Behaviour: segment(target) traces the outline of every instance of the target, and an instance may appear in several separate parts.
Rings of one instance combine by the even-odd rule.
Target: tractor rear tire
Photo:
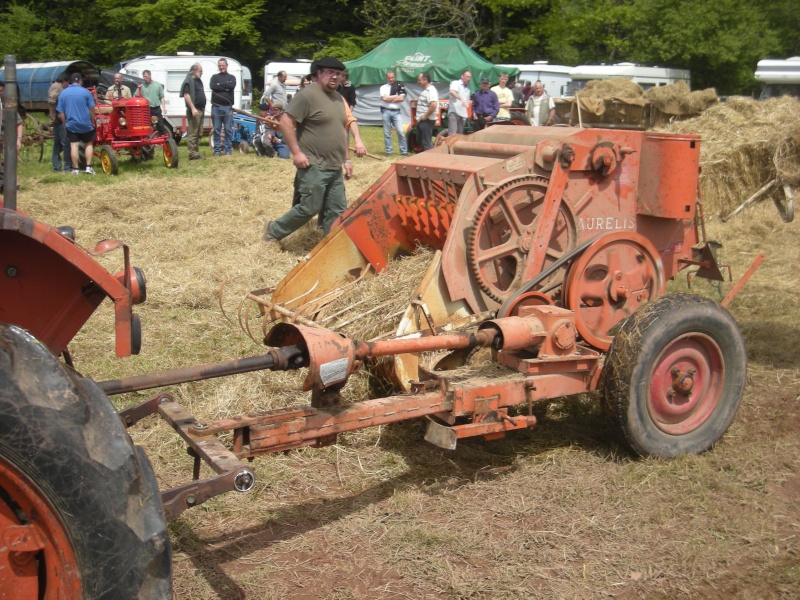
[[[179,159],[178,154],[178,147],[174,140],[170,138],[165,138],[163,149],[164,157],[164,161],[167,168],[177,168]]]
[[[110,401],[94,383],[66,367],[31,335],[16,326],[0,324],[0,513],[0,526],[3,539],[16,538],[28,543],[21,551],[0,552],[0,563],[11,563],[15,568],[0,570],[0,585],[19,599],[56,597],[72,599],[171,598],[171,548],[158,489],[150,463],[141,449],[133,445]],[[18,566],[27,565],[34,573],[22,571]]]
[[[724,309],[709,299],[687,294],[663,296],[641,307],[623,323],[610,348],[602,374],[601,388],[604,392],[604,407],[629,447],[640,456],[674,457],[682,454],[701,453],[711,448],[728,429],[739,407],[746,379],[747,356],[743,335],[733,317]]]
[[[109,175],[118,175],[118,162],[116,154],[112,147],[107,145],[105,145],[100,148],[100,164],[103,172]]]

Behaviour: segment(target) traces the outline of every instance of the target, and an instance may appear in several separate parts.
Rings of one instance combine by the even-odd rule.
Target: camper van
[[[288,94],[294,95],[297,91],[301,79],[310,72],[311,61],[307,60],[303,60],[295,62],[271,62],[266,64],[264,68],[264,90],[277,78],[277,74],[282,71],[286,71],[287,77],[285,84]]]
[[[787,95],[800,98],[800,56],[781,60],[773,60],[769,59],[758,61],[754,79],[764,84],[760,98],[762,100]]]
[[[563,96],[566,92],[567,86],[571,80],[570,73],[574,67],[561,65],[551,65],[546,61],[536,61],[532,64],[501,64],[497,66],[501,68],[520,69],[520,74],[516,79],[521,82],[530,81],[533,83],[540,80],[549,96]]]
[[[164,85],[165,104],[166,108],[165,113],[180,129],[185,134],[187,126],[186,121],[186,107],[184,99],[180,94],[180,88],[193,63],[199,63],[203,70],[202,80],[208,100],[205,111],[204,130],[211,130],[210,77],[218,72],[217,63],[220,58],[225,58],[228,63],[228,72],[237,79],[237,88],[234,93],[234,107],[249,112],[251,105],[252,82],[250,71],[236,60],[228,57],[194,55],[190,53],[179,53],[174,56],[143,56],[126,62],[120,72],[140,77],[145,69],[150,71],[154,80]]]
[[[593,80],[616,78],[627,78],[638,84],[645,90],[654,87],[677,83],[679,81],[683,81],[690,86],[690,74],[689,70],[657,67],[645,67],[632,63],[624,62],[612,65],[583,65],[573,68],[570,72],[571,82],[567,85],[566,95],[570,96],[584,87],[588,81]]]

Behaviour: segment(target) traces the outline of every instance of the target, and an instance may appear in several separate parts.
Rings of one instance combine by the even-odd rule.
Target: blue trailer
[[[47,94],[50,86],[61,73],[70,76],[76,72],[81,73],[84,87],[96,87],[100,79],[100,70],[87,61],[61,61],[59,62],[29,63],[16,65],[16,75],[20,90],[20,104],[29,111],[48,111]],[[0,68],[0,81],[5,81],[5,75],[4,68]]]

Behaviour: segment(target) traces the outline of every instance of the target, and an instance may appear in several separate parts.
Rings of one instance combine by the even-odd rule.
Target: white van
[[[795,97],[800,99],[800,55],[783,60],[766,59],[758,62],[754,78],[765,85],[759,99],[763,100],[773,97],[778,97],[786,95]]]
[[[295,62],[271,62],[266,64],[264,68],[264,91],[277,78],[277,74],[282,71],[286,71],[287,75],[287,79],[285,83],[287,90],[287,94],[295,94],[302,78],[310,73],[311,60],[302,60]]]
[[[192,64],[199,63],[204,71],[201,79],[204,85],[207,101],[205,112],[204,130],[212,129],[211,119],[210,86],[210,77],[218,72],[217,61],[224,57],[228,63],[228,73],[236,77],[237,87],[234,93],[234,107],[249,112],[252,101],[251,95],[252,83],[250,71],[236,60],[228,57],[197,55],[183,52],[173,56],[144,56],[128,61],[119,72],[141,77],[144,70],[150,70],[153,80],[164,85],[165,104],[166,106],[165,115],[185,134],[187,128],[185,99],[180,95],[180,88]]]
[[[690,71],[682,69],[677,69],[657,67],[645,67],[629,62],[624,62],[612,65],[583,65],[576,67],[569,72],[572,80],[567,87],[566,95],[572,95],[584,87],[588,81],[615,78],[627,78],[640,85],[644,89],[676,83],[683,80],[690,88]]]
[[[520,70],[520,74],[516,79],[524,84],[525,80],[534,83],[537,81],[541,81],[548,95],[556,97],[564,95],[571,80],[570,73],[574,67],[561,65],[551,65],[546,61],[536,61],[532,64],[499,64],[498,67],[516,68]]]

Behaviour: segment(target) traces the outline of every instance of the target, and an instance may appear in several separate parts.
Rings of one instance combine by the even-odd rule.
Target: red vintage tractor
[[[706,241],[697,190],[700,137],[586,129],[497,127],[469,136],[453,136],[433,150],[396,163],[346,212],[323,241],[266,300],[254,295],[266,313],[290,319],[265,331],[264,342],[272,348],[260,356],[97,383],[75,372],[66,346],[105,297],[114,302],[117,356],[138,352],[139,324],[131,309],[146,297],[144,275],[131,266],[126,245],[106,240],[90,251],[77,246],[70,232],[45,225],[17,210],[13,167],[0,220],[0,448],[0,589],[13,590],[15,598],[170,598],[170,542],[164,520],[226,491],[248,492],[256,479],[248,460],[259,455],[335,443],[338,433],[415,418],[427,420],[426,441],[453,450],[459,439],[478,436],[490,441],[538,423],[532,406],[559,397],[595,391],[634,453],[666,457],[706,451],[722,437],[736,415],[745,383],[747,359],[742,332],[724,307],[696,295],[664,295],[665,280],[689,266],[700,276],[721,279],[712,244]],[[361,342],[315,323],[331,293],[369,265],[377,271],[421,243],[437,249],[421,286],[410,294],[409,312],[393,338]],[[201,423],[165,392],[117,414],[106,396],[244,372],[305,368],[309,404]],[[124,429],[151,415],[160,415],[183,438],[196,462],[192,481],[159,494],[147,456],[131,443]],[[384,397],[345,404],[339,395],[351,375],[378,357],[393,357],[395,382],[407,390]],[[496,364],[491,375],[464,366],[455,371],[421,369],[417,359],[423,351],[446,350],[457,358],[478,347],[489,348]],[[122,271],[112,276],[94,258],[112,250],[122,251]],[[203,460],[217,475],[199,479]],[[761,257],[723,303],[729,302]]]
[[[156,147],[163,147],[164,162],[167,168],[178,168],[178,148],[176,142],[166,133],[159,133],[151,118],[148,100],[140,96],[112,101],[110,105],[98,103],[98,112],[96,122],[95,156],[99,158],[102,170],[107,174],[115,176],[118,172],[118,155],[125,152],[136,162],[153,159]]]

